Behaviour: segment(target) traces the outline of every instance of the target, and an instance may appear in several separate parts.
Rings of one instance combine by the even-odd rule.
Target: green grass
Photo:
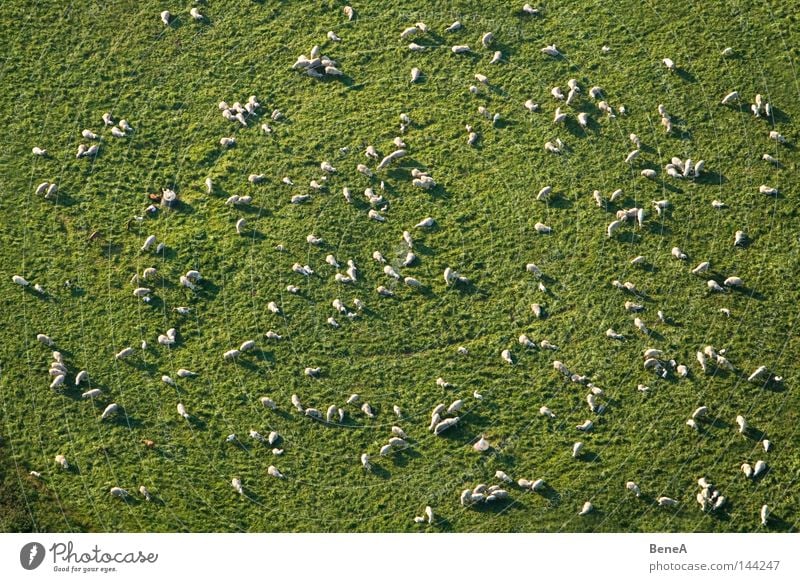
[[[0,529],[14,531],[419,531],[411,519],[431,504],[440,518],[432,531],[759,531],[758,508],[770,504],[773,531],[795,531],[800,518],[798,440],[798,208],[797,150],[768,141],[769,122],[717,103],[734,88],[749,102],[759,92],[778,109],[774,128],[798,143],[798,2],[697,2],[680,9],[633,1],[546,3],[544,18],[529,19],[505,2],[471,1],[355,3],[358,19],[347,23],[339,2],[209,2],[204,26],[188,21],[188,4],[121,0],[113,3],[5,2],[0,10],[0,120],[5,142],[0,152],[0,308],[4,314],[0,347]],[[367,143],[389,152],[403,111],[415,122],[405,135],[410,154],[399,167],[384,173],[390,205],[384,225],[369,221],[361,192],[370,182],[354,170]],[[663,221],[650,214],[646,229],[610,240],[604,234],[615,209],[597,209],[590,192],[625,189],[624,208],[668,197],[674,208]],[[398,266],[405,253],[400,234],[427,215],[440,222],[432,232],[414,232],[420,263],[400,271],[426,283],[426,294],[399,287],[395,299],[381,299],[373,290],[388,281],[370,255],[377,249]],[[496,470],[550,484],[546,497],[511,489],[512,503],[495,510],[462,509],[458,500],[461,489],[492,480]],[[34,335],[50,333],[71,370],[85,369],[106,395],[94,403],[82,401],[76,388],[59,394],[47,388],[50,354]],[[323,410],[354,392],[377,407],[375,421],[354,411],[346,427],[327,427],[300,417],[289,405],[291,393]],[[250,94],[286,114],[271,136],[223,120],[216,103],[245,101]],[[572,123],[554,129],[549,89],[576,77],[585,90],[577,105],[595,120],[587,132]],[[557,358],[607,391],[608,410],[586,436],[573,428],[588,417],[584,387],[565,382],[551,365]],[[288,69],[295,57],[319,43],[349,78],[321,83]],[[650,339],[637,333],[611,280],[632,281],[648,295],[643,320],[660,334]],[[658,380],[641,368],[641,353],[651,345],[693,369],[688,380]],[[688,268],[709,259],[716,274],[742,276],[749,291],[712,296]],[[426,431],[431,408],[458,397],[467,401],[461,424],[441,439]],[[145,193],[176,185],[184,206],[125,228],[147,205]],[[708,177],[695,183],[667,179],[662,168],[671,156],[705,158]],[[738,373],[703,376],[693,354],[707,343],[726,350]],[[409,452],[376,459],[388,436],[395,402],[406,412],[401,424],[415,444]],[[334,331],[325,324],[333,298],[365,300],[370,311]],[[130,276],[150,265],[158,268],[157,304],[149,307],[131,296]],[[731,502],[720,515],[702,515],[693,499],[705,474]],[[318,176],[322,159],[340,169],[308,205],[287,202]],[[354,287],[340,287],[323,259],[355,260],[363,277]],[[585,93],[600,84],[612,105],[626,104],[629,115],[603,120]],[[743,379],[762,362],[785,378],[785,390],[771,392]],[[412,54],[398,33],[420,19],[432,28],[422,42],[439,48]],[[735,415],[742,414],[775,443],[769,454],[735,431]],[[97,161],[74,159],[83,127],[104,135]],[[122,141],[102,130],[100,117],[106,110],[129,120],[136,131]],[[245,439],[250,428],[285,436],[282,458]],[[634,479],[651,499],[663,494],[681,500],[676,510],[626,496],[624,482]],[[159,501],[122,503],[107,494],[112,485],[136,491],[144,483]],[[720,422],[694,434],[683,422],[700,403]],[[229,365],[220,355],[250,337],[260,342],[256,354]],[[440,187],[427,192],[411,187],[408,169],[428,167]],[[522,333],[555,343],[559,352],[523,352],[515,339]],[[491,66],[479,36],[491,29],[508,62]],[[179,288],[178,276],[195,267],[208,279],[196,295]],[[449,265],[473,280],[467,291],[445,288],[441,273]],[[113,361],[115,351],[146,339],[151,347],[128,364]],[[747,481],[738,466],[762,458],[771,466],[762,481]],[[11,274],[20,274],[50,291],[46,301],[11,284]],[[648,145],[633,169],[623,163],[633,131]],[[202,373],[171,388],[159,380],[182,366]],[[138,251],[149,233],[168,244],[164,258]],[[656,110],[660,102],[678,119],[674,135],[663,133]],[[256,198],[250,211],[224,206],[226,196],[249,192]],[[156,336],[175,325],[181,344],[170,351],[156,344]],[[44,179],[60,184],[55,203],[33,195]],[[524,267],[532,261],[548,275],[546,297]],[[100,411],[113,400],[126,412],[115,422],[99,422]],[[476,112],[479,105],[501,113],[505,125],[496,129]],[[481,457],[468,445],[482,433],[497,447]],[[565,156],[547,154],[542,145],[558,136],[569,145]],[[573,441],[583,440],[595,461],[570,459]],[[306,280],[290,271],[294,262],[315,266],[319,276]],[[242,215],[260,235],[237,237],[233,223]],[[466,90],[480,71],[491,79],[478,98]],[[735,230],[746,229],[754,242],[744,250],[731,246]],[[549,183],[558,195],[549,206],[535,201],[536,192]],[[382,469],[367,475],[357,459],[368,450]],[[555,41],[567,58],[546,58],[538,49]],[[63,452],[76,469],[57,472],[52,457]],[[304,239],[311,231],[328,241],[324,249],[309,248]],[[277,399],[281,412],[266,411],[257,400],[265,394]],[[543,302],[549,317],[534,321],[528,305]],[[467,122],[482,135],[476,148],[466,145]],[[167,30],[157,16],[166,7],[179,17]],[[218,139],[236,132],[237,147],[221,152]],[[685,73],[671,75],[659,62],[669,55]],[[229,481],[241,476],[249,499],[237,497]],[[689,253],[691,266],[670,258],[673,245]],[[757,193],[762,182],[781,188],[775,199]],[[542,104],[542,113],[530,114],[521,105],[530,97]],[[637,176],[642,167],[660,168],[653,183]],[[324,368],[319,381],[302,376],[306,365]],[[448,48],[469,43],[475,52],[457,58]],[[640,253],[653,265],[646,271],[628,265]],[[250,188],[249,173],[266,173],[267,184]],[[784,162],[777,170],[759,159],[766,151]],[[195,418],[188,424],[175,413],[180,400]],[[598,512],[580,519],[576,512],[589,499]],[[608,326],[628,336],[624,343],[605,339]],[[288,479],[267,478],[266,467],[274,462]],[[241,435],[247,449],[224,443],[231,431]],[[548,423],[537,412],[544,403],[559,414]],[[533,233],[538,220],[554,227],[550,237]],[[424,83],[409,85],[411,67],[423,70]],[[457,387],[444,394],[434,381],[441,375]],[[466,28],[452,35],[441,31],[457,18]],[[270,344],[262,335],[272,328],[286,339]],[[509,367],[498,356],[507,347],[518,360]],[[345,205],[341,187],[350,186],[357,203]],[[188,318],[171,311],[177,304],[194,307]],[[49,150],[44,160],[30,155],[33,144]],[[274,299],[285,315],[271,315],[265,305]],[[213,196],[203,190],[206,175],[218,186]],[[331,28],[345,40],[337,44],[324,41]],[[715,197],[729,203],[721,212],[709,205]],[[303,288],[298,297],[284,291],[290,282]],[[727,45],[737,50],[734,59],[719,56]],[[635,388],[641,382],[653,388],[644,398]],[[295,179],[293,190],[279,182],[285,174]],[[660,308],[674,323],[657,323]]]

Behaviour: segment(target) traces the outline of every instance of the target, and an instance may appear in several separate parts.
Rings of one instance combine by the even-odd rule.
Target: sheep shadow
[[[372,463],[369,471],[368,472],[380,478],[385,480],[391,478],[391,473],[386,469],[378,464]]]
[[[551,507],[557,507],[561,504],[562,498],[560,494],[553,487],[546,483],[543,487],[537,491],[533,492],[533,493],[537,494],[546,499]]]
[[[721,185],[726,184],[728,180],[725,175],[713,170],[709,171],[704,170],[700,176],[694,179],[695,183],[708,184]]]
[[[681,67],[676,67],[674,73],[680,78],[684,81],[690,83],[695,83],[697,80],[695,76],[691,73],[685,69]]]

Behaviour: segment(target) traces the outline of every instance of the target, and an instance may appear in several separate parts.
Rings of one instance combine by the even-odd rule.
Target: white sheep
[[[738,91],[733,91],[724,97],[721,102],[722,105],[727,105],[739,100],[740,95],[739,95]]]
[[[628,481],[626,484],[626,488],[627,490],[632,492],[637,498],[640,497],[641,492],[639,487],[636,483],[632,481]]]
[[[572,457],[574,458],[578,458],[581,454],[582,451],[585,445],[581,442],[576,442],[573,444],[572,451]]]
[[[586,501],[583,505],[580,512],[577,514],[580,516],[584,516],[590,513],[594,510],[594,507],[592,503],[588,501]]]
[[[126,499],[129,497],[129,492],[122,488],[115,486],[110,489],[110,495],[117,498]]]
[[[119,405],[115,403],[110,403],[104,410],[101,415],[101,421],[119,412]]]
[[[165,10],[160,13],[160,18],[163,24],[167,26],[169,26],[171,19],[171,13],[167,10]]]

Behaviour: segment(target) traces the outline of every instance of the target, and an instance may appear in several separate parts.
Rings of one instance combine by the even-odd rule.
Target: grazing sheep
[[[573,458],[577,458],[580,456],[583,449],[585,445],[581,442],[575,442],[572,448],[572,456]]]
[[[737,432],[742,433],[742,434],[746,432],[748,428],[748,424],[744,417],[740,415],[737,415],[736,420],[737,425],[739,426],[739,431]]]
[[[640,497],[641,493],[639,486],[634,482],[630,481],[626,483],[626,488],[627,490],[632,492],[637,498]]]
[[[594,507],[592,503],[588,501],[586,501],[583,505],[581,511],[577,514],[580,516],[584,516],[590,513],[594,510]]]
[[[101,415],[101,420],[104,420],[109,417],[115,414],[119,411],[119,405],[115,403],[111,403],[106,407]]]
[[[722,100],[721,103],[723,105],[727,105],[739,100],[740,95],[737,91],[733,91],[725,96]]]
[[[227,351],[223,354],[224,361],[225,360],[229,360],[227,361],[233,360],[237,358],[241,355],[241,351],[237,349],[232,349]]]
[[[231,485],[236,492],[241,495],[244,495],[244,492],[242,484],[240,479],[238,478],[233,478],[231,481]]]
[[[744,285],[742,279],[736,276],[732,276],[725,279],[726,280],[722,283],[726,286],[731,287],[740,287]]]
[[[707,281],[707,286],[710,291],[715,292],[724,292],[724,288],[719,285],[715,280],[712,279]]]
[[[190,416],[187,412],[185,407],[182,403],[178,403],[177,406],[177,411],[180,416],[187,420],[191,417]]]
[[[753,469],[752,475],[754,479],[767,470],[767,464],[762,460],[758,460]]]
[[[115,359],[118,360],[122,360],[130,356],[134,353],[134,349],[131,347],[126,347],[115,355]]]
[[[123,499],[127,499],[129,496],[129,492],[122,488],[115,486],[110,489],[111,496]]]
[[[434,428],[433,431],[435,435],[439,435],[446,430],[456,425],[459,421],[461,417],[451,417],[453,418],[448,418],[437,423]]]
[[[657,499],[659,506],[664,507],[674,507],[678,505],[678,501],[674,499],[668,497],[662,496]]]
[[[262,397],[258,400],[264,407],[272,410],[276,410],[277,409],[277,405],[274,400],[268,397]]]
[[[467,45],[454,45],[456,46],[452,46],[451,51],[455,54],[460,54],[470,52],[470,47]],[[455,22],[454,25],[456,24]],[[453,26],[452,24],[451,27]]]
[[[710,262],[705,261],[699,264],[693,269],[691,270],[692,274],[698,275],[707,272],[710,267]]]
[[[769,518],[770,512],[768,505],[764,504],[760,510],[760,518],[762,526],[767,526]]]
[[[102,395],[102,390],[96,388],[87,391],[81,394],[82,399],[92,399],[98,397]]]

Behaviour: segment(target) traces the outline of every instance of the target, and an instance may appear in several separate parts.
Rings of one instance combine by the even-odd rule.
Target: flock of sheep
[[[415,238],[438,226],[436,218],[422,215],[417,223],[407,225],[400,240],[387,240],[385,244],[402,248],[403,261],[392,262],[378,249],[370,254],[384,277],[371,292],[363,286],[361,258],[326,255],[324,269],[297,256],[285,290],[295,295],[310,277],[330,277],[342,290],[342,296],[355,290],[363,295],[348,303],[339,296],[330,297],[331,312],[325,323],[335,330],[351,319],[365,317],[365,303],[395,296],[404,286],[413,291],[443,284],[456,292],[469,286],[470,279],[447,266],[438,281],[421,280],[409,270],[422,260],[415,253]],[[369,144],[351,168],[370,184],[362,192],[369,206],[363,218],[381,223],[391,221],[391,202],[383,185],[387,169],[402,170],[412,186],[426,191],[437,187],[433,171],[400,165],[418,137],[410,130],[414,121],[403,112],[392,147],[385,152]],[[566,94],[560,86],[550,89],[551,103],[540,103],[530,99],[518,106],[527,115],[539,115],[548,108],[553,110],[552,124],[565,124],[572,116],[582,128],[593,122],[591,114],[574,110],[575,104],[588,99],[596,105],[596,116],[610,119],[627,114],[624,104],[611,105],[605,89],[597,85],[585,90],[576,79],[568,79]],[[259,400],[266,411],[289,410],[333,429],[355,414],[376,418],[375,408],[356,393],[339,402],[316,402],[313,394],[293,395],[288,403],[264,394]],[[741,372],[722,350],[709,345],[694,347],[696,362],[681,362],[653,346],[645,349],[640,365],[655,378],[710,374],[717,369]],[[85,400],[110,399],[98,417],[101,422],[121,413],[121,406],[94,384],[88,370],[70,371],[59,351],[60,339],[41,332],[35,338],[52,353],[49,388],[58,391],[75,385]],[[480,483],[451,493],[465,508],[507,502],[514,496],[544,490],[545,478],[512,477],[498,469],[492,483]],[[672,180],[701,180],[706,170],[705,161],[673,157],[663,170],[645,160],[642,138],[631,133],[632,151],[617,163],[635,167],[645,181],[655,179],[663,172]],[[631,320],[629,330],[606,329],[605,340],[624,341],[630,333],[649,337],[655,322],[643,305],[646,294],[633,281],[608,281]],[[506,57],[496,48],[499,33],[470,30],[456,21],[439,32],[454,39],[448,59],[479,52],[490,65],[502,66]],[[393,405],[394,423],[380,449],[352,452],[352,461],[369,474],[381,459],[415,445],[405,432],[423,430],[425,426],[400,427],[416,421],[405,416],[400,404]],[[552,366],[566,381],[586,391],[586,421],[571,428],[578,435],[596,430],[597,417],[613,413],[607,405],[605,390],[565,362],[553,359]],[[602,235],[614,240],[627,228],[646,235],[647,221],[664,219],[683,201],[662,199],[647,207],[620,208]],[[277,109],[267,113],[254,94],[243,103],[219,102],[221,115],[241,132],[256,124],[267,135],[273,130],[262,116],[278,124],[285,116]],[[711,265],[707,257],[691,257],[677,246],[670,250],[671,260],[678,261],[711,293],[726,293],[746,285],[736,273],[708,275]],[[439,437],[469,416],[470,401],[479,402],[483,397],[476,391],[471,396],[432,404],[427,430]],[[338,62],[323,54],[318,45],[286,67],[317,80],[344,75]],[[281,183],[293,193],[287,201],[292,204],[308,204],[339,170],[326,160],[319,160],[319,172],[303,190],[287,175]],[[536,340],[522,334],[516,346],[498,346],[496,354],[508,365],[516,366],[520,353],[533,350],[554,354],[559,348],[544,338]],[[234,365],[264,342],[281,342],[282,336],[271,330],[262,338],[242,338],[239,346],[221,346],[213,357]],[[716,488],[708,476],[698,476],[697,504],[702,512],[724,512],[729,499]],[[149,267],[131,278],[133,301],[150,302],[159,292],[157,268]],[[409,52],[434,51],[426,36],[431,28],[419,21],[397,32]],[[750,109],[753,115],[768,122],[763,138],[785,146],[787,139],[772,128],[772,105],[756,94]],[[81,135],[88,143],[79,145],[77,158],[93,158],[107,144],[106,136],[85,128]],[[249,439],[267,445],[276,460],[284,456],[283,437],[273,430],[266,437],[253,428],[243,427]],[[124,119],[116,121],[110,112],[97,117],[112,138],[124,139],[136,130]],[[585,194],[603,213],[623,198],[623,190],[618,188],[606,194],[598,190]],[[211,275],[190,268],[175,283],[190,292],[200,290]],[[687,430],[699,430],[715,405],[713,401],[687,413]],[[749,381],[760,386],[782,382],[782,378],[762,365],[747,376]],[[546,275],[535,263],[520,265],[520,277],[532,277],[541,291],[546,292]],[[151,235],[136,243],[144,257],[161,252],[168,243]],[[181,368],[160,378],[167,385],[190,380],[203,372]],[[145,210],[148,215],[170,210],[177,197],[173,189],[162,190],[161,209],[154,203]],[[153,338],[165,350],[173,349],[180,336],[180,325]],[[752,466],[743,459],[742,470],[747,479],[758,479],[769,467],[761,458]],[[558,185],[543,184],[534,188],[533,199],[545,203],[558,192]],[[58,185],[44,180],[34,191],[48,201],[58,201]],[[137,357],[137,351],[148,347],[144,341],[140,346],[128,345],[113,356],[121,364]],[[583,442],[578,439],[564,455],[578,463],[588,455]],[[673,132],[672,117],[662,104],[653,103],[664,131]],[[252,195],[231,195],[223,204],[236,209],[253,204]],[[45,298],[48,291],[16,274],[12,282]],[[727,91],[719,97],[720,107],[738,106],[743,99],[737,91]],[[477,70],[468,92],[478,95],[491,76]],[[537,403],[542,422],[549,422],[561,413],[544,402]],[[618,492],[640,498],[641,488],[633,481],[620,481]],[[501,115],[476,104],[477,115],[497,126]],[[493,446],[483,435],[471,445],[478,455],[493,451]],[[419,524],[435,524],[434,510],[427,504],[423,516],[408,516]],[[239,217],[229,236],[247,236],[250,232],[246,219]],[[744,229],[731,233],[731,244],[744,248],[750,243]],[[192,421],[191,403],[174,402],[179,418]],[[567,145],[557,138],[541,146],[557,157]],[[466,126],[467,144],[475,147],[482,135],[471,123]],[[543,60],[563,57],[559,49],[553,44],[540,48]],[[53,451],[57,469],[68,471],[71,465],[62,451]],[[535,225],[533,235],[558,236],[556,230],[540,222]],[[246,495],[246,482],[232,474],[230,483],[236,494]],[[342,188],[342,204],[352,204],[358,189],[354,186]],[[311,363],[301,372],[312,380],[327,372]],[[681,502],[661,494],[654,499],[657,506],[674,507]],[[347,40],[332,30],[326,34],[331,46],[346,45]],[[264,473],[276,479],[292,479],[270,463]],[[219,139],[221,149],[235,148],[237,138],[233,134]],[[654,257],[632,256],[630,264],[644,269]],[[770,508],[764,503],[758,517],[760,525],[769,526]],[[543,304],[531,304],[533,319],[548,317]],[[735,420],[744,439],[750,436],[747,421],[740,415]],[[310,231],[305,243],[321,248],[326,241]],[[131,495],[126,487],[111,487],[110,495],[124,499]],[[589,499],[574,511],[583,517],[595,509]],[[425,73],[418,66],[410,70],[410,83],[418,83]],[[269,180],[264,174],[250,174],[246,181],[255,185]],[[776,197],[778,188],[764,183],[758,193]],[[285,307],[273,300],[264,307],[279,316]],[[530,18],[539,18],[539,11],[527,4],[520,10]],[[176,17],[166,10],[159,17],[168,28]],[[776,157],[764,152],[763,161],[775,167],[782,164]],[[455,388],[440,376],[435,383],[445,391]],[[200,24],[206,18],[194,7],[190,18]],[[149,502],[154,496],[143,484],[137,490]],[[191,307],[170,306],[178,315],[189,315]],[[343,12],[348,21],[356,19],[356,12],[348,5]],[[203,185],[210,196],[217,187],[209,177]],[[33,155],[48,156],[41,143],[33,148]],[[774,443],[762,438],[764,454],[768,455]],[[677,64],[664,57],[663,66],[674,72]],[[629,388],[645,393],[651,389],[643,383]],[[232,432],[225,440],[235,444],[240,437]],[[656,309],[658,322],[666,323],[667,317]],[[715,199],[713,208],[722,209],[727,203]],[[732,56],[732,49],[724,50],[722,57]],[[467,349],[459,346],[458,354],[467,355]]]

